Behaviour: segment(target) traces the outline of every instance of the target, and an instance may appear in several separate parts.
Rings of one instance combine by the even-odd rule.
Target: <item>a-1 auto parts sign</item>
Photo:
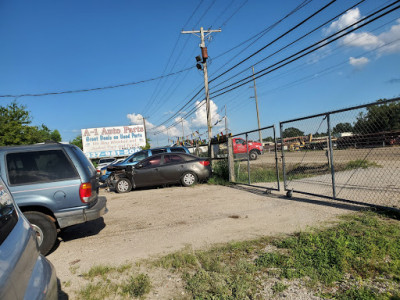
[[[128,126],[121,126],[97,128],[81,129],[82,135],[83,151],[87,157],[91,158],[127,156],[140,150],[140,146],[146,146],[144,126],[142,125],[132,125]]]

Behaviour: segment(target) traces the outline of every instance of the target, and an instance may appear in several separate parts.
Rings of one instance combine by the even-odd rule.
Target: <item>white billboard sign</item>
[[[143,125],[132,125],[128,126],[121,126],[97,128],[81,129],[82,135],[83,151],[88,158],[112,157],[127,156],[141,150],[140,146],[146,146],[144,127]]]

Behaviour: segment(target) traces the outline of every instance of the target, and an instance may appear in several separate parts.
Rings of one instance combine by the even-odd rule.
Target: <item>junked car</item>
[[[178,146],[176,147],[162,147],[143,150],[135,153],[131,155],[122,161],[118,163],[112,164],[115,166],[132,166],[139,162],[140,161],[150,156],[162,153],[190,153],[188,149],[185,147]],[[101,169],[101,173],[99,178],[99,182],[103,183],[107,183],[107,181],[111,172],[107,170],[107,167],[104,167]]]
[[[9,191],[0,177],[0,299],[57,299],[58,295],[57,279],[54,267],[47,259],[40,254],[35,231],[15,204]]]
[[[110,187],[114,188],[119,193],[125,193],[130,191],[134,188],[152,186],[180,183],[184,186],[192,186],[198,182],[205,181],[211,176],[211,170],[210,161],[190,154],[182,153],[164,153],[149,157],[139,162],[133,166],[109,166],[108,169],[111,173],[109,183]]]

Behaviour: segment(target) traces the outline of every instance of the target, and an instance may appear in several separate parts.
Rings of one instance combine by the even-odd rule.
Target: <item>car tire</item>
[[[251,152],[250,150],[249,156],[250,160],[256,160],[258,156],[258,155],[257,151],[253,150]]]
[[[186,172],[182,175],[181,180],[181,182],[183,186],[187,187],[195,185],[197,182],[197,177],[194,173],[190,172]]]
[[[25,217],[31,224],[36,234],[40,252],[43,255],[47,255],[53,247],[55,243],[57,236],[57,229],[55,224],[51,218],[47,215],[43,213],[37,212],[24,212]]]
[[[132,189],[132,185],[130,181],[126,178],[122,178],[117,181],[115,188],[118,193],[126,193],[131,191]]]

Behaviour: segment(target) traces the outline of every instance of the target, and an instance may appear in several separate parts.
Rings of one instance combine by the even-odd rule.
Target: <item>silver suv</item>
[[[96,177],[96,170],[92,164],[78,147],[68,144],[51,143],[49,144],[28,145],[9,147],[0,147],[0,174],[14,197],[15,201],[35,230],[37,235],[41,253],[45,255],[51,250],[56,240],[58,231],[66,227],[99,218],[106,213],[106,198],[98,196],[99,187]]]

